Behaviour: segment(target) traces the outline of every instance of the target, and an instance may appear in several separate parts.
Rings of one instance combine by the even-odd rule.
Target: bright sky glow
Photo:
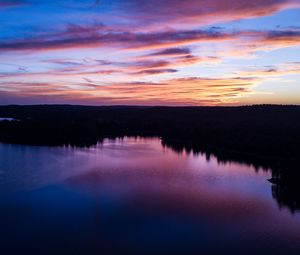
[[[99,105],[235,105],[270,103],[281,104],[300,104],[300,0],[155,0],[81,0],[0,0],[0,104],[24,104],[63,103]]]

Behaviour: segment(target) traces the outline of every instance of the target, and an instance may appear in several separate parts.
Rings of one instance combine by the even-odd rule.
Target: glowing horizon
[[[0,104],[53,104],[124,105],[233,105],[256,104],[300,104],[300,0],[242,0],[237,2],[229,0],[163,0],[103,0],[99,1],[87,0],[80,1],[70,0],[0,0],[0,21],[2,25],[0,29]]]

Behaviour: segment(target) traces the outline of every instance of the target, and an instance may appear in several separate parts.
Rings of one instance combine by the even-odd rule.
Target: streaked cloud
[[[252,93],[251,87],[258,80],[247,78],[235,78],[211,79],[195,77],[166,80],[158,83],[148,82],[133,82],[114,84],[93,84],[89,83],[68,85],[66,84],[18,83],[11,83],[6,85],[9,91],[4,92],[8,95],[18,97],[18,95],[29,97],[34,97],[41,95],[54,98],[58,95],[74,102],[82,100],[87,103],[100,104],[106,103],[107,98],[110,98],[110,102],[118,104],[160,104],[167,105],[186,104],[190,105],[205,104],[212,104],[216,105],[237,102],[239,98]],[[4,85],[1,83],[2,89]]]
[[[269,77],[291,75],[295,75],[300,74],[300,63],[287,63],[280,66],[272,66],[266,67],[262,69],[253,68],[247,71],[242,71],[237,74],[240,75],[244,77]]]
[[[102,31],[102,27],[98,28],[92,27],[79,28],[67,28],[64,33],[59,34],[55,33],[46,35],[43,37],[12,40],[0,43],[0,51],[22,51],[27,50],[31,51],[44,50],[55,50],[81,48],[113,47],[132,49],[154,49],[158,48],[204,42],[229,40],[233,38],[232,34],[221,33],[209,30],[193,30],[171,31],[147,33],[115,32]]]
[[[91,0],[78,1],[68,0],[41,1],[29,0],[0,0],[0,21],[5,25],[0,28],[1,35],[0,46],[0,102],[41,102],[63,102],[95,104],[216,105],[264,102],[265,90],[270,94],[276,94],[279,81],[289,83],[293,91],[289,92],[286,85],[286,95],[290,97],[300,91],[296,86],[300,76],[299,70],[300,24],[295,13],[300,13],[300,0],[257,0],[249,1],[213,0],[209,1],[201,0],[152,0],[103,0],[99,1]]]
[[[253,18],[270,15],[283,10],[298,7],[300,6],[299,0],[255,0],[251,1],[245,0],[236,1],[228,0],[212,0],[208,1],[202,0],[187,0],[183,1],[179,0],[167,0],[163,1],[157,0],[150,1],[146,0],[129,0],[121,3],[121,8],[127,13],[129,13],[129,17],[138,24],[140,23],[157,28],[163,24],[166,27],[187,27],[212,24],[215,24],[237,20]]]

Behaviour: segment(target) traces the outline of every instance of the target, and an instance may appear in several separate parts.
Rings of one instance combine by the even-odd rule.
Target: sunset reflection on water
[[[237,163],[221,163],[213,155],[209,159],[206,155],[183,152],[178,154],[171,149],[162,146],[159,138],[125,138],[113,140],[106,139],[103,143],[92,148],[48,147],[37,147],[0,144],[1,171],[0,176],[1,191],[0,206],[1,236],[7,250],[50,251],[60,248],[63,252],[73,248],[79,252],[95,252],[99,251],[114,252],[128,251],[134,253],[142,253],[201,251],[217,253],[224,248],[238,254],[247,247],[247,252],[262,252],[287,251],[295,255],[300,243],[300,219],[299,214],[292,215],[287,209],[280,210],[276,202],[272,197],[271,186],[266,180],[271,176],[269,171]],[[12,245],[12,240],[20,245]],[[49,238],[53,244],[48,243]],[[255,247],[250,244],[256,243]]]

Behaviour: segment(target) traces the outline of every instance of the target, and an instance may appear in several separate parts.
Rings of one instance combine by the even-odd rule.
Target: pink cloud
[[[130,0],[120,4],[123,11],[129,13],[128,18],[139,23],[157,28],[159,27],[180,27],[205,25],[236,20],[270,15],[279,11],[291,8],[300,7],[300,4],[298,0],[255,0],[251,1],[247,0],[234,1],[230,0],[212,0],[208,1],[202,0],[163,0],[165,1],[155,0],[151,1],[145,0]]]

